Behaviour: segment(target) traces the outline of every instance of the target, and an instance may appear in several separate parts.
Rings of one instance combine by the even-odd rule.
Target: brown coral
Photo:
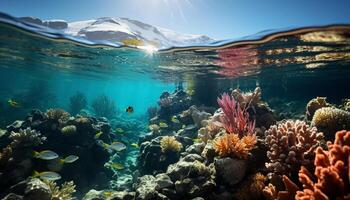
[[[225,133],[224,135],[219,137],[213,142],[213,146],[218,155],[222,157],[235,157],[245,159],[247,159],[250,152],[255,146],[257,139],[255,135],[248,135],[244,136],[241,138],[239,138],[238,134],[227,134]]]
[[[163,153],[169,152],[170,151],[174,152],[178,152],[182,149],[182,145],[179,141],[178,142],[174,136],[164,136],[160,141],[160,145]]]
[[[0,171],[6,167],[8,162],[12,156],[12,148],[10,146],[6,146],[8,147],[3,148],[0,154]]]
[[[316,97],[308,102],[306,108],[306,114],[307,120],[312,120],[313,116],[316,111],[317,110],[323,107],[328,107],[331,105],[326,101],[326,97]]]
[[[266,178],[263,174],[259,173],[253,174],[255,175],[250,176],[248,180],[244,182],[242,186],[235,194],[236,199],[243,200],[251,200],[260,199],[262,195],[264,187],[265,187],[265,183],[264,183]]]
[[[47,110],[47,112],[46,113],[49,119],[59,122],[61,124],[67,121],[68,121],[68,120],[70,116],[70,114],[62,109],[58,108],[54,108],[56,109],[51,109]]]
[[[298,121],[292,121],[290,120],[283,123],[269,127],[271,128],[265,132],[266,136],[265,140],[266,144],[270,149],[268,150],[267,155],[269,159],[269,163],[266,163],[266,167],[271,171],[273,175],[278,175],[287,174],[289,175],[295,171],[295,175],[302,165],[308,166],[312,164],[314,152],[320,141],[323,137],[323,133],[318,133],[316,127],[309,127],[305,122],[297,120]]]
[[[253,92],[249,92],[243,93],[240,89],[236,89],[232,91],[231,96],[233,96],[242,108],[246,108],[249,106],[256,107],[257,105],[261,100],[261,91],[260,87],[256,87],[254,91]]]

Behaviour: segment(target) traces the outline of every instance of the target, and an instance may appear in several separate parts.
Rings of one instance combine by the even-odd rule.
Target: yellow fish
[[[20,106],[21,105],[17,102],[11,99],[10,100],[9,98],[8,103],[11,107],[19,108]]]
[[[109,166],[110,167],[115,170],[123,170],[125,167],[120,163],[113,163],[109,164]]]
[[[46,160],[52,160],[58,158],[59,156],[58,154],[50,150],[45,150],[40,152],[34,151],[34,157],[39,159]]]
[[[53,181],[61,179],[61,177],[58,173],[49,171],[41,172],[34,171],[34,173],[33,177],[38,177],[45,180]]]
[[[79,157],[74,155],[68,155],[70,156],[65,157],[67,158],[61,159],[61,163],[72,163],[79,159]]]
[[[125,131],[121,128],[117,128],[114,130],[118,133],[123,133]]]
[[[195,143],[199,143],[203,141],[199,138],[197,138],[193,139],[194,144]]]
[[[149,124],[149,129],[152,131],[158,131],[160,127],[156,124],[151,124],[150,126]]]
[[[132,143],[131,146],[135,148],[139,148],[139,145],[136,143]]]
[[[173,116],[171,120],[173,123],[180,123],[180,122],[177,118],[176,116]]]
[[[159,125],[159,127],[163,128],[167,128],[169,126],[164,122],[160,122]]]
[[[100,130],[97,134],[96,133],[94,138],[97,139],[104,133],[101,131]]]

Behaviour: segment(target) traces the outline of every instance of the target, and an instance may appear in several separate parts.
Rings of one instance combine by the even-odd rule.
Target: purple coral
[[[280,175],[285,174],[289,175],[295,172],[296,174],[302,165],[307,166],[312,165],[313,155],[314,157],[314,151],[319,144],[320,140],[323,138],[323,134],[318,132],[316,128],[308,125],[303,121],[296,121],[288,120],[288,121],[270,127],[271,128],[265,132],[266,136],[265,140],[266,144],[270,149],[268,150],[267,155],[270,161],[269,163],[266,163],[266,167],[272,172],[276,175]]]
[[[249,117],[249,113],[245,110],[247,109],[242,109],[238,102],[236,100],[226,93],[224,93],[221,98],[217,99],[218,103],[222,110],[223,110],[224,114],[221,119],[221,122],[228,133],[232,133],[237,134],[240,136],[248,135],[252,135],[254,132],[255,125],[255,121],[250,121]]]

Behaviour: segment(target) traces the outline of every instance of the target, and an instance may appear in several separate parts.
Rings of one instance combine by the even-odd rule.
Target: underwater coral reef
[[[82,105],[70,114],[63,109],[52,108],[45,111],[33,110],[22,120],[16,120],[0,133],[0,198],[5,200],[20,199],[68,200],[72,199],[97,200],[130,200],[135,199],[142,200],[165,199],[174,200],[187,199],[206,200],[229,199],[246,200],[265,199],[269,200],[300,199],[330,200],[335,199],[349,199],[350,134],[348,121],[349,116],[346,102],[341,105],[329,104],[323,96],[312,99],[306,106],[304,119],[284,119],[277,121],[278,114],[263,101],[261,88],[257,88],[250,92],[244,92],[238,89],[233,90],[231,94],[225,93],[217,97],[217,107],[209,107],[194,105],[190,94],[179,88],[172,93],[164,92],[158,100],[158,107],[150,107],[143,117],[148,120],[148,124],[143,123],[141,119],[130,119],[118,113],[112,101],[106,96],[97,97],[92,105],[95,116],[79,111],[86,108],[85,98],[79,94],[71,98],[70,103]]]

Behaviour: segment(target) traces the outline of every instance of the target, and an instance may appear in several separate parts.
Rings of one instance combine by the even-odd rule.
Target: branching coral
[[[256,87],[254,91],[252,92],[248,92],[244,93],[239,89],[237,89],[233,90],[231,94],[233,97],[240,105],[243,109],[248,107],[250,106],[255,107],[261,100],[261,91],[260,87]]]
[[[276,198],[281,200],[286,199],[292,200],[293,199],[302,200],[306,199],[317,200],[346,199],[350,199],[350,131],[343,131],[345,130],[336,132],[336,138],[334,142],[335,143],[327,142],[328,151],[324,150],[320,147],[317,148],[316,153],[316,157],[314,162],[315,168],[314,176],[303,166],[299,172],[299,181],[303,184],[303,189],[301,192],[296,184],[291,181],[286,175],[283,178],[287,191],[283,191],[279,192]]]
[[[59,122],[59,124],[62,124],[69,120],[70,114],[62,109],[58,108],[54,108],[56,109],[51,109],[47,110],[47,112],[46,113],[49,119],[52,120]]]
[[[266,178],[263,174],[259,173],[256,173],[249,177],[249,179],[243,183],[242,187],[236,192],[234,196],[237,198],[235,199],[244,200],[251,200],[260,199],[262,195],[263,190],[265,186],[265,182],[264,184]]]
[[[323,133],[318,133],[316,127],[309,127],[305,122],[297,120],[298,121],[292,121],[290,120],[283,123],[269,127],[271,128],[265,132],[266,136],[265,141],[267,146],[270,148],[267,154],[270,162],[266,163],[266,167],[272,172],[276,175],[288,174],[289,175],[293,172],[297,172],[300,168],[301,165],[309,166],[312,162],[314,153],[313,153],[320,141],[323,137]]]
[[[217,99],[218,103],[222,110],[223,110],[224,114],[221,119],[223,126],[226,130],[228,133],[232,133],[237,134],[240,136],[246,135],[250,135],[254,133],[255,123],[255,121],[250,121],[249,117],[249,113],[245,110],[247,109],[242,109],[238,102],[228,94],[224,93],[221,98]]]
[[[51,195],[51,200],[71,200],[76,199],[71,195],[76,192],[74,183],[73,182],[73,181],[63,183],[60,188],[55,182],[51,181],[44,181],[49,187],[51,191],[52,197]]]
[[[160,141],[160,145],[163,153],[169,152],[170,151],[174,152],[178,152],[182,149],[182,145],[179,141],[178,142],[174,136],[164,136]]]
[[[111,99],[107,96],[106,95],[102,95],[98,97],[92,102],[92,107],[96,116],[101,117],[112,118],[116,116],[117,110],[115,105]]]
[[[38,132],[29,128],[25,129],[20,129],[19,132],[11,132],[10,136],[9,136],[12,140],[11,144],[10,144],[12,148],[21,148],[37,146],[43,143],[46,139],[46,137],[41,137],[41,134]]]
[[[222,157],[235,157],[245,159],[247,159],[250,152],[255,146],[257,140],[256,136],[252,134],[250,135],[244,136],[240,139],[238,134],[227,134],[225,133],[224,135],[219,137],[213,142],[213,146],[218,155]]]
[[[333,135],[336,131],[347,129],[350,129],[350,112],[345,111],[340,109],[329,107],[325,107],[317,110],[314,115],[312,119],[312,125],[316,126],[319,130],[324,132],[327,139],[331,139],[334,138]]]
[[[70,97],[70,102],[69,104],[70,112],[75,115],[76,114],[77,114],[83,109],[87,107],[87,101],[86,97],[83,93],[79,92],[76,92],[76,94]]]
[[[311,100],[307,103],[306,110],[306,114],[307,120],[312,120],[313,116],[316,111],[317,110],[323,107],[328,107],[331,105],[326,101],[326,97],[318,97]]]

